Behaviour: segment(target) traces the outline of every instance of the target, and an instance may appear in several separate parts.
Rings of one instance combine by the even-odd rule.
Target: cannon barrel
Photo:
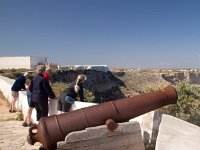
[[[174,104],[177,102],[178,96],[175,88],[169,85],[163,89],[158,91],[152,92],[146,94],[138,95],[133,97],[123,98],[125,99],[111,101],[97,105],[92,106],[72,111],[63,114],[51,116],[44,118],[40,119],[38,125],[30,128],[27,138],[28,143],[32,145],[36,142],[39,142],[43,144],[43,146],[49,150],[53,150],[56,149],[58,141],[63,141],[68,133],[73,131],[77,131],[82,130],[88,127],[92,127],[102,125],[104,125],[107,120],[111,119],[118,123],[127,121],[133,118],[151,111],[169,104]]]

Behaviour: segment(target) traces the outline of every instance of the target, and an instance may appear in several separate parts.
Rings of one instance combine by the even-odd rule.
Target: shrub
[[[85,102],[95,103],[96,102],[95,95],[94,97],[93,93],[88,90],[84,89],[84,94]]]
[[[17,114],[16,120],[21,121],[23,121],[23,114],[20,112],[21,113]]]
[[[189,122],[196,125],[200,126],[200,109],[199,111],[200,105],[200,89],[198,86],[190,84],[188,81],[183,81],[181,82],[176,84],[175,87],[177,91],[178,95],[178,100],[177,104],[164,107],[161,109],[159,110],[161,111],[168,114],[172,115],[181,119]]]
[[[69,84],[64,83],[60,82],[54,82],[56,83],[51,83],[52,90],[53,90],[57,98],[58,97],[61,95],[61,94],[66,88]]]
[[[65,83],[59,82],[54,82],[56,83],[51,83],[51,86],[57,98],[58,97],[59,97],[64,90],[70,85]],[[85,102],[95,102],[95,97],[92,92],[91,92],[88,90],[84,89],[84,92]]]

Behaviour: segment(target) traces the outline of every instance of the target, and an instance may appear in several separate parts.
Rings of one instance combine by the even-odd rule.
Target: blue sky
[[[47,57],[49,62],[54,62],[61,65],[90,64],[99,65],[106,64],[110,67],[125,68],[189,68],[200,68],[200,1],[196,0],[0,0],[0,56],[43,56]]]

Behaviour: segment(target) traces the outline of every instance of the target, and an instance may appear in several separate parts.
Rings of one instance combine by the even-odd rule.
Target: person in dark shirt
[[[11,92],[12,98],[11,105],[9,111],[11,113],[17,112],[16,111],[16,106],[15,108],[16,104],[17,99],[18,101],[19,95],[19,91],[22,90],[26,90],[25,84],[26,80],[28,77],[28,72],[24,73],[25,74],[18,76],[20,77],[17,77],[14,83],[11,88]]]
[[[29,89],[29,86],[27,89],[27,97],[28,103],[29,109],[28,107],[27,116],[26,114],[23,124],[22,122],[22,126],[26,127],[30,127],[36,124],[34,123],[33,122],[33,121],[31,117],[32,116],[32,112],[35,107],[32,100],[32,94]],[[46,67],[46,69],[43,75],[44,75],[44,77],[48,82],[53,74],[52,70],[48,67],[47,69]],[[49,99],[49,103],[52,102],[56,103],[55,102],[54,99]],[[50,112],[51,108],[49,106],[49,115],[51,115]]]
[[[47,117],[48,115],[48,97],[53,99],[54,97],[55,99],[55,95],[52,90],[52,89],[49,84],[49,82],[45,79],[43,75],[45,70],[45,66],[43,65],[39,65],[36,70],[37,74],[33,79],[31,82],[29,89],[32,94],[32,100],[36,110],[37,114],[37,121],[39,121],[39,119],[43,117]]]
[[[71,104],[73,104],[74,101],[77,100],[77,96],[79,95],[80,101],[83,102],[84,102],[84,98],[83,85],[84,81],[88,78],[85,75],[81,74],[76,78],[77,79],[73,81],[66,90],[63,91],[58,100],[58,108],[57,106],[58,114],[60,114],[66,112],[68,112],[70,110]]]

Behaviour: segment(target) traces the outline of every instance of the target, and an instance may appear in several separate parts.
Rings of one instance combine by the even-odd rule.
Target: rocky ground
[[[37,143],[33,146],[28,144],[26,140],[26,139],[28,132],[29,127],[23,127],[22,125],[22,121],[17,121],[16,118],[18,114],[19,113],[9,113],[9,105],[5,98],[2,95],[2,93],[0,93],[0,150],[38,150],[38,149],[41,144],[39,143]]]

